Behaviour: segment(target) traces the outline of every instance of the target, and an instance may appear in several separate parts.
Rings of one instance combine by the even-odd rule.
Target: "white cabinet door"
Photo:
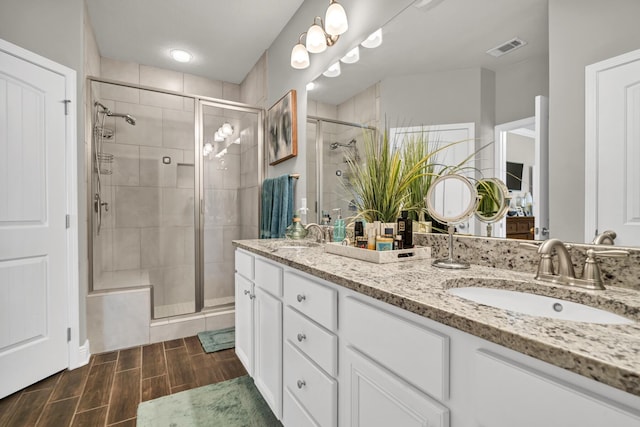
[[[282,302],[277,298],[266,292],[259,287],[255,287],[254,311],[255,315],[254,322],[254,349],[255,353],[253,378],[257,387],[278,419],[281,419],[282,409]]]
[[[503,427],[534,427],[547,426],[580,427],[600,426],[631,427],[640,426],[640,411],[637,407],[633,414],[631,408],[625,408],[589,390],[582,389],[531,368],[488,351],[480,349],[475,354],[475,381],[472,388],[475,417],[480,426]]]
[[[254,284],[236,272],[235,277],[235,316],[235,352],[249,374],[253,377],[253,339],[253,303],[254,295],[253,288]]]
[[[354,427],[386,427],[390,426],[417,427],[442,427],[449,426],[449,412],[447,408],[433,400],[351,348],[347,348],[345,352],[344,375],[341,375],[341,391],[340,410],[342,415],[341,424]]]

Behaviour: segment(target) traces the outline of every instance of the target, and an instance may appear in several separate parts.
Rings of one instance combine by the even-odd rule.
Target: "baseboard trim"
[[[69,370],[75,369],[88,364],[90,359],[91,354],[90,349],[90,343],[88,338],[83,345],[78,347],[76,353],[75,358],[70,359],[70,363]]]

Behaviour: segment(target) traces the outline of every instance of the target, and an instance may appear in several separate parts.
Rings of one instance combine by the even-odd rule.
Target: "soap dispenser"
[[[333,235],[333,242],[341,242],[345,239],[346,233],[346,227],[345,222],[341,215],[341,208],[337,208],[332,210],[337,212],[337,217],[334,224]]]

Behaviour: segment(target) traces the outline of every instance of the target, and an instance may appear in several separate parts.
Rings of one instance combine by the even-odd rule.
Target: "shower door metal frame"
[[[264,148],[264,123],[265,109],[237,103],[231,103],[210,98],[198,98],[195,105],[196,117],[196,155],[199,159],[196,163],[196,183],[199,190],[196,201],[199,207],[196,211],[196,281],[198,289],[196,293],[196,312],[206,310],[207,312],[228,309],[231,304],[215,307],[204,307],[204,223],[205,219],[204,210],[204,167],[202,150],[204,145],[204,112],[203,107],[212,107],[257,114],[258,148],[258,228],[262,214],[261,197],[265,167]]]
[[[258,118],[258,209],[258,218],[261,218],[262,210],[260,197],[265,168],[264,149],[264,125],[265,109],[247,104],[205,96],[162,89],[110,79],[93,76],[87,76],[86,80],[88,89],[87,96],[91,102],[91,83],[102,83],[163,94],[173,95],[192,99],[194,103],[194,208],[195,258],[194,262],[195,276],[194,290],[195,294],[195,313],[202,312],[204,307],[204,240],[202,234],[204,217],[203,213],[204,179],[202,163],[203,133],[202,106],[207,105],[228,109],[256,113]],[[94,147],[93,134],[93,116],[90,111],[84,112],[91,122],[91,128],[92,136],[88,139],[85,157],[87,192],[86,206],[88,227],[87,232],[88,270],[88,293],[94,292],[93,261],[93,232],[94,226],[93,203],[93,151]],[[154,319],[153,287],[151,287],[151,318]],[[186,313],[187,316],[194,313]]]
[[[323,148],[324,143],[323,128],[323,123],[330,123],[334,124],[354,127],[373,131],[375,136],[377,133],[377,128],[372,126],[338,120],[309,115],[307,118],[307,123],[316,123],[316,129],[315,147],[316,151],[316,205],[315,209],[316,213],[316,222],[320,224],[322,215],[322,208],[324,204],[323,187],[323,181],[324,177],[323,168],[324,164],[322,147]]]

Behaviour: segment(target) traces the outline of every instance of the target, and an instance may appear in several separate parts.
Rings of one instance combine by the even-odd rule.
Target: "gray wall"
[[[84,65],[84,0],[62,0],[50,1],[28,0],[1,0],[0,5],[0,38],[75,70],[77,74],[77,97],[76,107],[78,123],[77,129],[78,141],[78,173],[79,239],[80,269],[79,280],[80,322],[79,341],[82,345],[86,338],[86,325],[85,298],[87,291],[87,244],[85,203],[86,186],[84,176],[84,121],[83,117],[84,107],[83,99]]]
[[[637,21],[640,16],[640,0],[610,0],[605,2],[597,0],[549,0],[549,12],[550,126],[549,131],[550,201],[551,235],[569,241],[584,241],[584,210],[585,188],[584,182],[585,97],[585,66],[630,51],[640,48],[640,26]]]

